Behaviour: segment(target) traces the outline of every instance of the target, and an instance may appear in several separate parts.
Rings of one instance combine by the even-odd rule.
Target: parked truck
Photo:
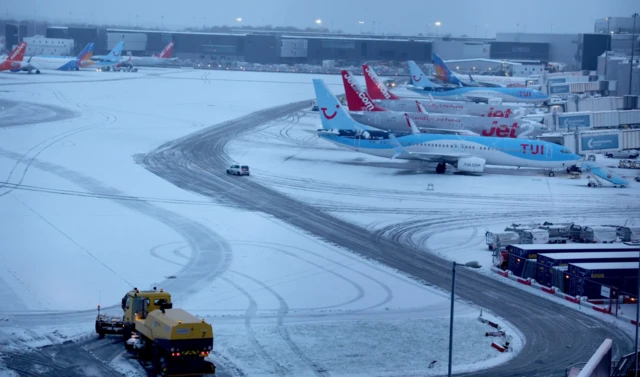
[[[488,246],[489,250],[498,250],[505,247],[509,244],[515,244],[520,243],[520,235],[516,232],[508,232],[498,233],[486,232],[485,236],[486,238],[486,243]]]
[[[621,227],[619,233],[620,237],[623,242],[631,242],[640,241],[640,227],[634,227],[628,226],[630,227]]]
[[[581,237],[579,241],[586,243],[612,243],[617,241],[617,233],[616,229],[612,227],[602,226],[596,226],[588,227],[588,226],[583,228]]]
[[[549,232],[544,229],[532,229],[530,230],[525,230],[520,233],[520,244],[545,244],[549,243]]]
[[[106,334],[121,334],[128,350],[136,354],[140,360],[149,361],[152,375],[157,376],[203,376],[215,373],[215,365],[206,359],[213,347],[213,331],[211,325],[182,309],[173,309],[170,294],[161,290],[141,291],[135,288],[123,297],[121,306],[124,313],[123,317],[119,318],[98,313],[95,325],[96,332],[103,338]]]

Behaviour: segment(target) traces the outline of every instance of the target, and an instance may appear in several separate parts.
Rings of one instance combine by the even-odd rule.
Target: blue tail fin
[[[432,53],[432,59],[435,67],[436,73],[436,77],[440,80],[447,83],[457,85],[463,85],[462,83],[448,67],[440,57],[436,53]]]
[[[106,57],[106,59],[113,61],[115,61],[120,60],[122,53],[122,52],[124,45],[124,41],[120,41],[114,47],[109,53]]]
[[[354,120],[342,106],[338,100],[329,90],[326,86],[323,80],[317,79],[312,79],[316,95],[323,129],[329,130],[333,129],[344,130],[373,129],[373,128],[360,124]]]
[[[429,80],[428,78],[414,61],[410,60],[409,59],[408,64],[411,78],[411,82],[414,87],[425,88],[432,88],[441,87],[438,85]]]

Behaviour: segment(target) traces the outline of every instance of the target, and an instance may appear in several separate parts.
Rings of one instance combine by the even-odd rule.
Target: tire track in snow
[[[255,283],[273,295],[279,301],[279,307],[277,315],[277,325],[279,333],[282,338],[287,344],[290,349],[311,369],[316,376],[321,377],[326,377],[330,376],[329,372],[308,357],[304,353],[291,338],[287,328],[284,324],[284,319],[289,311],[289,307],[285,300],[273,289],[268,285],[248,275],[235,271],[230,270],[230,272],[243,277]]]
[[[291,375],[291,372],[286,368],[281,365],[266,352],[265,347],[262,346],[257,339],[255,332],[251,324],[252,318],[256,315],[258,307],[257,303],[251,294],[240,285],[225,277],[219,278],[232,286],[246,297],[249,302],[249,305],[245,311],[244,320],[245,330],[250,341],[253,347],[262,357],[265,361],[269,363],[274,372],[280,376],[286,376]]]
[[[241,242],[235,242],[232,244],[245,245],[253,245],[267,248],[287,255],[294,258],[301,260],[337,277],[352,284],[358,291],[363,293],[362,297],[357,298],[341,304],[321,307],[307,308],[296,308],[296,310],[326,310],[348,305],[361,299],[364,297],[364,288],[352,280],[324,266],[311,261],[285,249],[286,248],[294,250],[303,253],[311,255],[328,262],[328,264],[338,268],[347,270],[359,275],[379,285],[385,293],[383,300],[376,304],[360,309],[349,310],[350,313],[360,312],[377,308],[387,304],[394,299],[393,291],[385,284],[379,280],[372,277],[356,269],[352,268],[346,264],[338,262],[334,259],[328,258],[319,253],[288,245],[266,242],[253,242],[243,241]]]
[[[197,292],[203,282],[210,282],[225,272],[233,258],[232,249],[223,238],[204,225],[165,209],[143,201],[134,201],[110,199],[115,203],[162,223],[184,238],[192,251],[191,258],[187,260],[183,268],[176,272],[177,279],[170,279],[157,283],[173,294],[189,295]],[[53,313],[25,313],[17,315],[6,313],[11,321],[0,321],[0,326],[17,325],[29,326],[34,324],[60,324],[75,323],[85,320],[91,321],[95,316],[95,309],[69,312]],[[34,158],[30,161],[33,167],[47,172],[78,185],[88,191],[99,192],[118,197],[124,194],[121,192],[93,178],[57,165]],[[22,158],[20,154],[0,149],[0,156],[18,161]],[[120,304],[102,307],[106,310],[118,309]]]
[[[32,147],[18,159],[10,171],[5,181],[10,182],[13,175],[16,170],[21,164],[25,165],[16,185],[21,185],[34,160],[40,156],[40,154],[55,144],[69,137],[85,131],[117,122],[117,117],[105,112],[95,111],[104,117],[104,120],[91,125],[66,131],[48,138]],[[13,191],[13,187],[6,188],[6,184],[0,184],[0,189],[5,187],[5,191],[0,193],[0,197],[1,197]],[[87,110],[92,110],[79,102],[78,107],[86,111]],[[24,160],[28,158],[25,162]]]

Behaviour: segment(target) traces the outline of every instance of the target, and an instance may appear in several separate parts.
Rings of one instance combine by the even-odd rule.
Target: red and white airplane
[[[5,60],[0,63],[0,71],[4,71],[8,70],[10,71],[17,72],[21,70],[23,60],[27,45],[27,42],[21,42],[6,58]]]
[[[360,123],[379,129],[392,132],[410,132],[406,119],[411,119],[423,133],[453,133],[463,135],[478,135],[505,138],[533,138],[542,133],[542,124],[516,119],[506,119],[502,117],[485,117],[455,114],[429,113],[419,101],[413,101],[413,109],[405,112],[391,111],[374,102],[367,93],[361,89],[354,77],[349,71],[343,70],[341,73],[346,96],[347,104],[351,117]]]
[[[419,102],[428,112],[476,116],[494,118],[520,118],[525,114],[525,110],[519,106],[507,105],[482,104],[459,101],[437,100],[430,96],[426,100],[422,95],[418,100],[414,97],[408,98],[402,98],[390,91],[379,78],[373,68],[366,64],[362,66],[367,92],[376,103],[389,110],[405,112],[414,112],[419,111],[415,102]]]
[[[174,42],[171,40],[159,54],[155,54],[149,57],[145,56],[138,57],[136,56],[129,56],[121,58],[121,65],[127,65],[152,66],[171,63],[171,62],[176,60],[178,58],[171,58],[172,52],[173,52]]]

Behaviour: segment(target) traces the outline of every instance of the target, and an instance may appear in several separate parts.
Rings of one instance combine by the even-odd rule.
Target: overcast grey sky
[[[127,1],[71,0],[3,0],[0,4],[0,18],[43,19],[54,22],[89,22],[117,24],[124,27],[134,25],[160,27],[174,29],[192,26],[238,24],[236,18],[241,17],[244,24],[257,26],[265,24],[302,27],[315,26],[315,19],[321,19],[324,26],[349,32],[371,31],[414,35],[428,30],[431,22],[431,32],[435,32],[434,22],[441,21],[440,33],[483,37],[486,33],[490,38],[497,32],[517,31],[519,23],[519,31],[569,33],[592,32],[594,20],[608,16],[627,16],[640,11],[640,0],[390,0],[181,0],[131,0]]]

